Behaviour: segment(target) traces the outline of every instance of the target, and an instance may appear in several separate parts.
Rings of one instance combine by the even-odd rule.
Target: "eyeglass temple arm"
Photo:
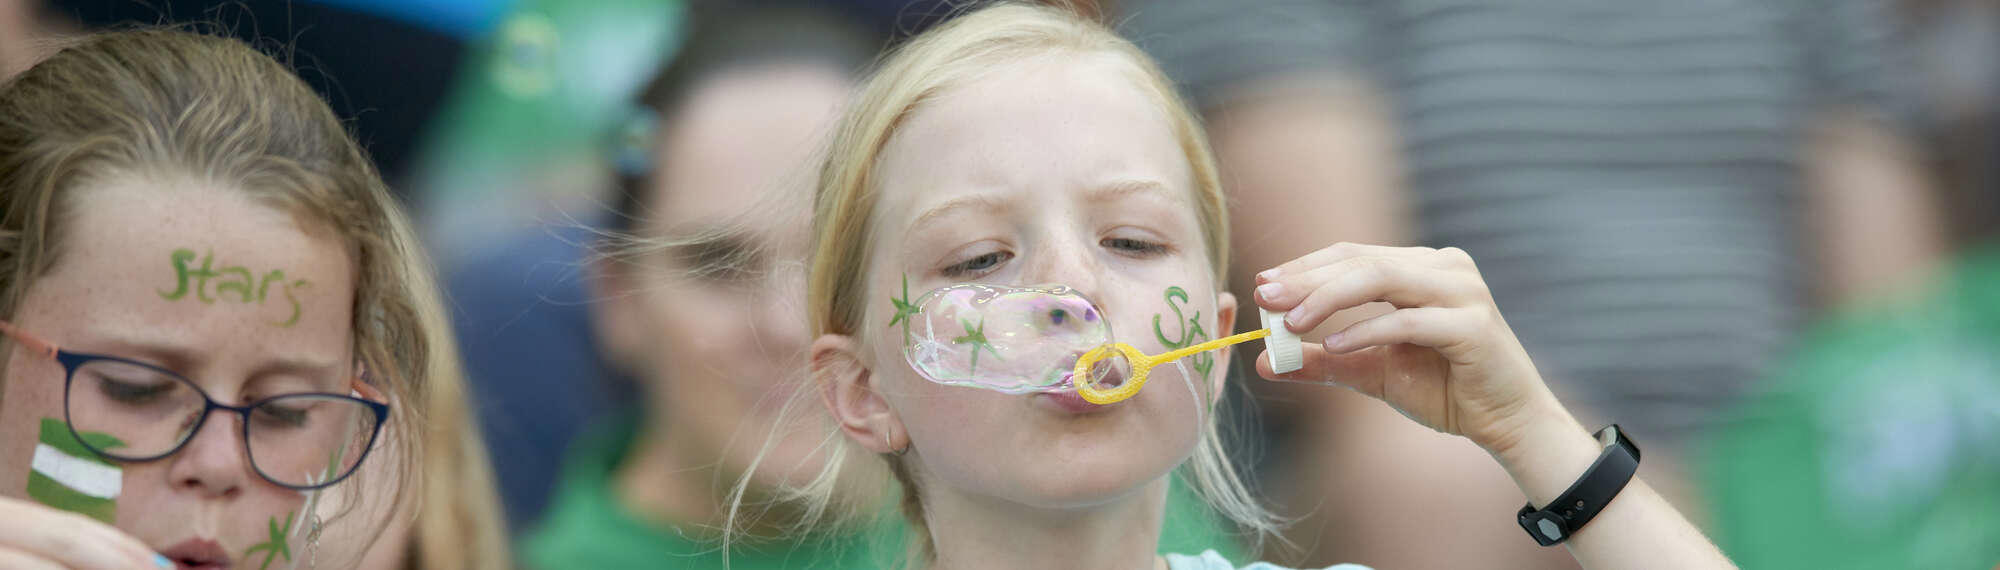
[[[0,321],[0,332],[13,339],[31,351],[40,353],[51,359],[55,359],[59,350],[55,345],[42,340],[26,332],[5,321]]]
[[[386,404],[389,400],[385,393],[378,388],[366,382],[367,373],[365,363],[357,363],[358,371],[350,385],[350,389],[360,398]]]

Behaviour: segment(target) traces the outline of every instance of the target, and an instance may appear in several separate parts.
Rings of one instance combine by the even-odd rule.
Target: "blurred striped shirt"
[[[1154,55],[1198,105],[1215,105],[1241,82],[1289,73],[1330,71],[1363,75],[1387,95],[1395,114],[1422,244],[1464,248],[1477,259],[1504,314],[1559,394],[1660,443],[1679,444],[1745,391],[1788,343],[1805,310],[1810,254],[1803,239],[1800,156],[1807,120],[1830,105],[1849,104],[1893,116],[1885,53],[1893,15],[1883,6],[1863,1],[1526,1],[1434,0],[1391,2],[1132,0],[1123,30]]]

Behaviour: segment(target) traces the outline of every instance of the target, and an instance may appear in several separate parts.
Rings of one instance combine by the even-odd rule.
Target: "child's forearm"
[[[1564,543],[1584,568],[1734,568],[1733,564],[1668,502],[1637,476],[1601,511]],[[1520,439],[1500,449],[1489,449],[1535,506],[1543,507],[1574,483],[1602,453],[1603,447],[1559,405],[1551,402],[1532,417],[1542,418],[1524,427]]]

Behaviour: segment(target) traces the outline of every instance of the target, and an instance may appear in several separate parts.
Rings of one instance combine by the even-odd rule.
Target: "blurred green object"
[[[1766,395],[1752,399],[1706,450],[1703,469],[1718,544],[1744,568],[1988,568],[2000,562],[2000,248],[1990,248],[1962,258],[1945,282],[1917,305],[1854,311],[1820,324],[1805,339],[1800,352],[1780,371]]]
[[[815,534],[796,534],[774,538],[742,538],[725,553],[712,528],[693,527],[693,534],[677,526],[645,518],[622,505],[615,489],[614,472],[627,455],[639,425],[636,412],[625,412],[599,427],[572,447],[546,519],[523,538],[518,549],[527,568],[707,568],[743,570],[896,568],[903,561],[909,528],[899,512],[883,512],[880,519],[864,528],[823,528]],[[1241,537],[1202,500],[1178,473],[1172,477],[1158,546],[1159,552],[1196,553],[1212,548],[1229,560],[1244,560]]]
[[[609,141],[631,114],[630,100],[654,71],[674,54],[684,36],[685,4],[680,0],[522,0],[477,44],[444,109],[433,123],[420,152],[415,178],[426,227],[443,255],[453,257],[503,231],[549,221],[550,213],[594,200],[606,192]]]

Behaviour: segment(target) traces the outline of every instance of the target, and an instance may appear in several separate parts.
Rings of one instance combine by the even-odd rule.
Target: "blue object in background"
[[[470,394],[491,455],[510,529],[517,532],[532,527],[547,506],[568,445],[588,424],[613,409],[614,402],[631,401],[632,383],[613,371],[600,357],[590,323],[584,265],[595,230],[578,226],[538,228],[497,245],[448,273],[445,282],[453,312],[454,329],[463,352]]]
[[[472,39],[485,35],[514,2],[510,0],[314,0],[315,3],[341,7],[356,11],[372,13],[418,25],[463,39]]]

